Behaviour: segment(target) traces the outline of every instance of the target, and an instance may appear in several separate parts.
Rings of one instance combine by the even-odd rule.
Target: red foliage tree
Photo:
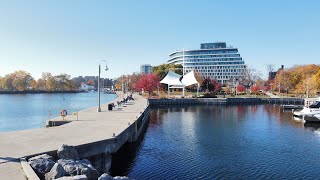
[[[214,79],[210,79],[210,77],[207,77],[203,80],[202,85],[202,89],[208,89],[209,92],[216,92],[222,89],[221,88],[222,85]]]
[[[237,87],[237,91],[240,92],[244,92],[245,91],[245,87],[242,85],[238,85]]]
[[[251,87],[251,92],[256,93],[260,90],[260,87],[257,85],[255,85]]]
[[[267,91],[269,91],[271,89],[270,86],[264,86],[263,85],[262,90]]]
[[[160,82],[160,78],[155,74],[153,73],[151,74],[146,74],[142,75],[138,81],[135,85],[135,88],[139,91],[141,91],[143,89],[144,91],[148,91],[150,97],[151,92],[154,92],[152,91],[157,90],[157,88],[161,86]]]

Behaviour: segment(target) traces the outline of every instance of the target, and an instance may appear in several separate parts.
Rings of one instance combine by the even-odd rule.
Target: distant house
[[[278,69],[278,71],[275,71],[269,72],[269,75],[268,80],[274,80],[278,72],[284,69],[284,65],[281,65],[281,68]]]
[[[81,91],[88,91],[96,89],[93,87],[95,86],[87,85],[86,83],[82,82],[79,89]]]

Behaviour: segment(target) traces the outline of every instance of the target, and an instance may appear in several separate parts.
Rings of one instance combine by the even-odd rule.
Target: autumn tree
[[[160,82],[160,78],[154,73],[150,74],[144,74],[140,77],[138,81],[135,85],[135,88],[139,91],[143,90],[148,92],[150,98],[151,93],[161,86]]]
[[[246,90],[244,86],[239,84],[239,85],[236,86],[237,90],[237,92],[245,92],[245,90]]]
[[[289,69],[285,69],[278,72],[274,81],[274,83],[279,89],[279,85],[282,90],[286,90],[291,89],[296,93],[298,94],[302,94],[310,92],[311,93],[315,93],[317,90],[317,82],[320,82],[316,80],[315,75],[319,72],[320,68],[320,66],[312,64],[309,65],[305,65],[295,66]]]
[[[202,81],[201,85],[202,89],[205,89],[210,92],[216,92],[221,90],[222,85],[214,79],[209,78],[211,77],[207,77]]]
[[[252,93],[256,93],[261,89],[259,85],[256,84],[251,87],[251,91]]]
[[[13,74],[14,78],[12,82],[12,85],[14,89],[20,91],[24,91],[28,89],[30,86],[31,88],[31,83],[33,80],[33,78],[30,73],[29,73],[25,71],[19,70],[20,71],[15,71]]]
[[[315,87],[316,87],[317,92],[320,92],[320,69],[317,73],[317,74],[314,75],[313,78],[316,83]]]
[[[5,75],[2,79],[2,84],[3,90],[7,90],[12,91],[14,90],[13,81],[15,78],[14,74],[12,73],[10,74]]]

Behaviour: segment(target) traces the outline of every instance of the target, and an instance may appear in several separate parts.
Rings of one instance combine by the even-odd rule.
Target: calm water
[[[278,179],[282,178],[291,179],[318,179],[320,167],[320,134],[314,125],[310,128],[304,127],[303,123],[292,120],[291,112],[282,112],[279,106],[260,105],[256,106],[197,106],[181,108],[164,108],[151,110],[149,125],[141,141],[124,146],[121,151],[113,156],[113,163],[111,171],[112,175],[125,175],[138,179],[268,179]]]
[[[8,131],[12,131],[44,127],[45,121],[48,117],[48,112],[50,109],[52,116],[57,117],[61,109],[65,109],[69,112],[74,112],[78,110],[83,110],[95,106],[97,106],[98,102],[97,98],[98,96],[97,92],[92,92],[88,93],[64,94],[37,94],[15,95],[0,95],[0,132]],[[101,94],[101,103],[106,103],[116,98],[116,95],[112,94]]]

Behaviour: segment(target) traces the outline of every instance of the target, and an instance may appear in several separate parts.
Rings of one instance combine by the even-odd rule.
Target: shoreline
[[[83,93],[80,91],[42,91],[36,90],[38,91],[33,91],[29,90],[31,91],[0,91],[0,95],[2,94],[6,95],[15,94],[56,94],[69,93],[67,94],[76,93]]]

